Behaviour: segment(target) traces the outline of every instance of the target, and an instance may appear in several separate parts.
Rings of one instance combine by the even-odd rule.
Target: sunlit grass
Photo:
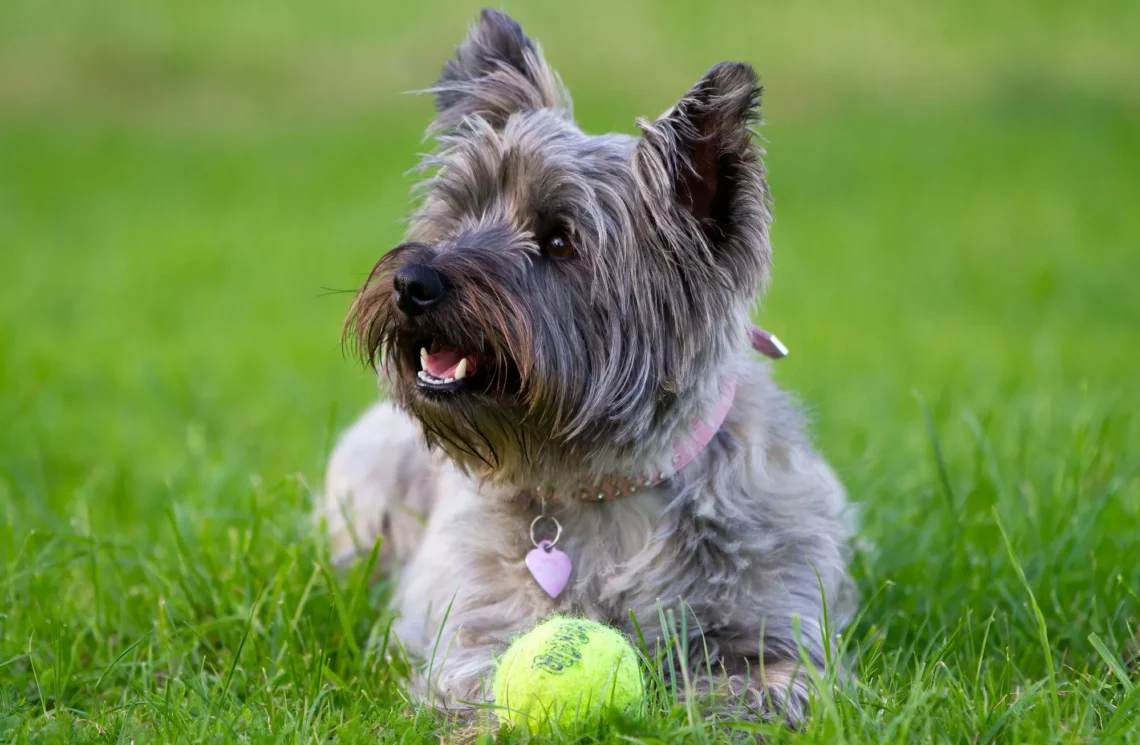
[[[332,439],[375,394],[373,381],[338,345],[349,296],[381,252],[397,240],[429,101],[396,93],[427,84],[473,12],[468,7],[393,7],[381,14],[345,0],[321,12],[299,3],[199,4],[117,13],[86,4],[56,18],[29,1],[0,5],[0,742],[415,742],[470,735],[407,700],[407,662],[368,563],[334,574],[307,514]],[[573,87],[581,120],[595,131],[663,110],[711,61],[739,56],[756,62],[767,82],[765,138],[777,209],[775,282],[761,317],[793,350],[777,374],[805,400],[821,443],[863,511],[856,569],[863,611],[836,650],[856,671],[851,680],[824,679],[806,731],[696,718],[652,669],[650,714],[583,738],[648,742],[725,742],[732,732],[808,742],[1038,742],[1136,739],[1140,532],[1140,248],[1140,118],[1125,4],[1099,18],[1073,5],[942,6],[933,11],[804,6],[729,10],[588,3],[586,7],[518,11]]]

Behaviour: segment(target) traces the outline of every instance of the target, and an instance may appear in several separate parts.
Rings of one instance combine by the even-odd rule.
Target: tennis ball
[[[637,655],[621,633],[607,626],[581,618],[553,616],[514,640],[497,665],[492,684],[499,721],[519,725],[525,720],[533,731],[547,723],[557,721],[561,727],[567,728],[576,723],[595,721],[618,712],[635,713],[642,707],[644,687]]]

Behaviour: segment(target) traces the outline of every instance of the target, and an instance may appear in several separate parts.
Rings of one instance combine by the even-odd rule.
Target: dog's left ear
[[[672,215],[661,215],[655,222],[661,226],[683,225],[682,232],[699,231],[716,257],[723,258],[744,252],[766,269],[770,256],[768,229],[770,221],[770,199],[759,148],[753,139],[752,125],[759,121],[759,100],[761,91],[757,75],[749,65],[741,63],[722,63],[709,70],[676,105],[654,122],[638,121],[644,134],[635,154],[635,170],[647,193],[657,198],[647,200],[650,210],[671,209]],[[687,235],[676,236],[679,242],[690,243]]]
[[[436,133],[452,129],[469,117],[481,118],[497,128],[502,126],[511,114],[526,110],[552,109],[567,117],[572,116],[570,99],[557,75],[548,66],[539,47],[527,37],[518,23],[501,11],[484,9],[477,24],[471,28],[466,38],[457,49],[455,57],[446,64],[437,83],[430,92],[434,93],[438,117],[431,127]]]

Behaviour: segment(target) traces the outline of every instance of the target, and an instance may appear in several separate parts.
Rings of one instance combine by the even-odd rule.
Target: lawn
[[[398,240],[430,101],[401,92],[428,85],[478,7],[453,0],[404,4],[338,0],[124,4],[6,0],[0,4],[0,742],[420,742],[468,736],[405,698],[406,669],[385,608],[388,582],[367,582],[367,566],[336,574],[307,518],[333,438],[376,395],[374,378],[340,348],[340,325],[354,289],[379,255]],[[581,735],[580,741],[719,742],[738,732],[803,743],[1140,741],[1140,89],[1140,4],[1125,2],[869,3],[817,0],[789,4],[584,1],[570,4],[508,3],[563,75],[587,130],[633,130],[634,117],[660,113],[715,61],[751,60],[766,82],[764,134],[776,203],[774,286],[758,317],[793,349],[777,374],[806,404],[819,442],[862,510],[857,573],[863,610],[835,653],[853,658],[853,681],[824,680],[804,732],[702,721],[658,689],[646,717]]]

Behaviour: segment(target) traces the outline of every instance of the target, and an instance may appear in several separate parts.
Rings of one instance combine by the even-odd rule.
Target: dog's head
[[[746,344],[749,302],[766,281],[769,267],[769,197],[759,150],[752,138],[760,90],[751,67],[729,62],[715,66],[656,122],[638,121],[641,135],[586,135],[575,125],[568,96],[538,48],[510,17],[486,9],[433,89],[438,115],[430,130],[439,146],[426,160],[425,198],[412,218],[407,240],[382,257],[354,302],[349,321],[365,357],[388,374],[394,398],[422,422],[427,440],[485,479],[572,478],[645,458],[714,397],[726,370]]]

